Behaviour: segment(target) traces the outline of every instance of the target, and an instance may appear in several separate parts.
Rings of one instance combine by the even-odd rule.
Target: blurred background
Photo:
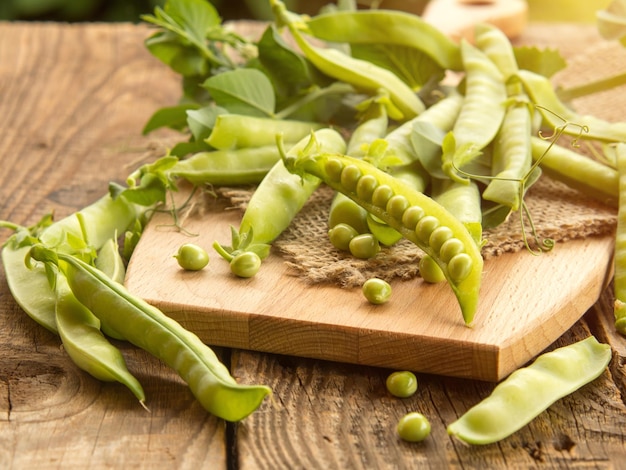
[[[140,15],[153,12],[155,6],[162,6],[166,0],[0,0],[0,20],[32,20],[77,22],[86,21],[122,21],[139,22]],[[529,5],[530,19],[536,21],[594,22],[595,18],[595,11],[606,6],[610,0],[528,0]],[[267,20],[271,18],[267,0],[210,0],[225,20],[238,19],[250,19]],[[420,14],[428,0],[358,0],[358,4],[366,8],[373,4],[383,8],[400,9]],[[312,14],[317,13],[322,5],[333,3],[332,0],[285,0],[285,4],[293,11]]]

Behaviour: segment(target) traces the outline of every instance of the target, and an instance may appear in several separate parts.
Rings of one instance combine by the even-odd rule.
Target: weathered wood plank
[[[625,457],[623,429],[626,424],[626,408],[610,372],[571,395],[559,401],[521,430],[498,444],[470,448],[446,435],[446,426],[492,391],[494,384],[428,375],[418,375],[419,387],[416,395],[407,399],[393,398],[385,389],[385,379],[391,370],[365,367],[357,368],[337,363],[243,352],[237,358],[235,369],[240,377],[268,377],[275,392],[274,402],[266,404],[237,429],[240,468],[527,468],[541,465],[550,468],[571,467],[582,461],[590,467],[607,468]],[[420,411],[428,417],[432,426],[431,437],[421,444],[405,444],[396,436],[395,427],[399,418],[409,411]],[[585,321],[581,321],[555,343],[554,347],[569,344],[589,335]]]
[[[142,126],[158,107],[177,101],[179,90],[178,80],[147,53],[142,43],[149,30],[131,25],[80,25],[0,23],[0,203],[0,218],[30,225],[52,209],[59,218],[85,206],[106,192],[109,179],[121,180],[144,159],[163,153],[168,136],[167,132],[145,137],[141,135]],[[120,345],[129,365],[145,388],[150,413],[146,412],[122,385],[99,382],[76,368],[61,348],[59,339],[30,320],[16,305],[7,288],[4,270],[0,272],[0,468],[226,468],[225,423],[205,413],[178,375],[147,354],[128,345]],[[0,231],[2,243],[9,235],[8,230]]]

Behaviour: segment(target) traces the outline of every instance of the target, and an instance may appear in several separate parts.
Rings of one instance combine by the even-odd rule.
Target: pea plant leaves
[[[213,76],[205,81],[203,87],[208,90],[216,104],[226,109],[232,113],[262,117],[269,117],[273,116],[276,104],[273,86],[267,76],[257,69],[241,68]]]

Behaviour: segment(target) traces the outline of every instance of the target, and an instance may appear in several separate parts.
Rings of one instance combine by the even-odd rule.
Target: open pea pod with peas
[[[283,153],[284,165],[289,171],[306,179],[314,176],[353,200],[418,246],[424,253],[434,259],[441,269],[458,300],[465,324],[471,325],[478,306],[483,264],[480,248],[463,223],[430,197],[414,189],[368,162],[338,153],[303,152],[298,155]]]

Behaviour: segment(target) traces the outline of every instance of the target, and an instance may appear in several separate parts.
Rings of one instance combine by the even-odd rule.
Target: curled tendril
[[[470,173],[463,170],[457,166],[453,159],[449,160],[449,165],[459,174],[471,179],[514,181],[520,183],[519,192],[520,204],[521,208],[520,213],[520,223],[523,242],[526,248],[531,254],[536,255],[551,251],[555,246],[555,240],[548,237],[542,239],[538,234],[530,211],[525,201],[526,184],[531,176],[539,166],[543,158],[552,148],[568,127],[573,126],[577,127],[579,130],[578,134],[574,137],[571,143],[572,147],[580,147],[579,141],[585,133],[589,132],[589,126],[570,122],[558,114],[540,105],[533,105],[552,114],[564,122],[563,125],[555,127],[550,135],[546,135],[539,129],[538,136],[542,139],[550,142],[549,146],[539,158],[537,158],[528,171],[522,178],[505,178],[489,175],[479,175]],[[526,220],[530,228],[530,233],[535,242],[536,249],[532,249],[526,229]]]

